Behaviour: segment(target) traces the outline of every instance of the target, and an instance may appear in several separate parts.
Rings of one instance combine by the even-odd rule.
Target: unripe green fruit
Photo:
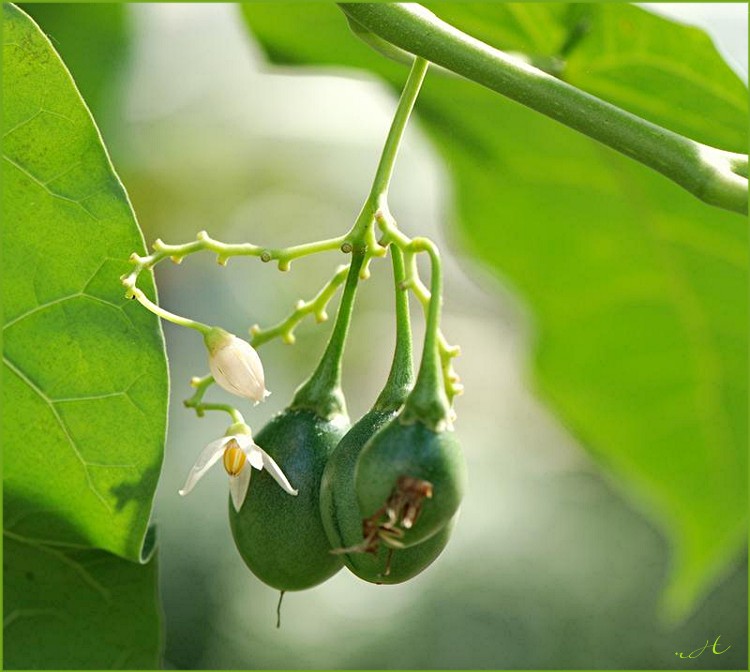
[[[355,489],[355,470],[359,456],[368,441],[384,426],[395,417],[396,411],[371,410],[360,419],[343,438],[332,454],[323,473],[320,499],[322,520],[331,545],[334,549],[351,548],[363,544],[363,516],[360,510]],[[416,576],[434,561],[445,547],[452,531],[451,523],[425,542],[406,549],[391,549],[383,543],[379,543],[377,554],[353,551],[340,555],[347,567],[360,578],[376,584],[397,584]],[[391,552],[390,567],[387,573],[388,557]]]
[[[466,468],[461,448],[452,431],[434,431],[419,421],[404,425],[398,415],[367,443],[361,453],[355,470],[355,489],[360,509],[365,517],[373,515],[389,501],[402,476],[431,483],[432,496],[421,499],[421,513],[410,529],[402,529],[404,533],[399,542],[407,548],[428,539],[445,527],[457,512],[466,486]]]
[[[293,496],[285,493],[264,470],[253,474],[246,499],[239,512],[229,507],[231,529],[238,549],[246,564],[257,577],[270,586],[283,591],[296,591],[310,588],[326,580],[342,567],[342,558],[333,554],[321,520],[319,502],[320,480],[328,458],[347,430],[349,423],[345,415],[337,414],[327,421],[309,409],[287,409],[272,419],[255,437],[255,442],[277,462],[299,495]]]

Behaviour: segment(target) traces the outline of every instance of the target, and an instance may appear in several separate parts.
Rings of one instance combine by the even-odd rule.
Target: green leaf
[[[663,605],[668,616],[683,617],[741,549],[746,529],[747,333],[747,228],[744,218],[707,207],[663,177],[569,129],[468,81],[429,73],[416,112],[442,156],[454,183],[455,213],[451,223],[464,247],[522,295],[531,309],[536,332],[533,361],[536,389],[618,482],[665,530],[674,545],[674,567]],[[436,5],[436,14],[499,47],[541,56],[568,54],[562,77],[629,109],[722,148],[746,151],[747,93],[703,34],[621,4],[576,6],[496,3],[479,5],[448,3]],[[405,81],[406,69],[369,50],[348,32],[346,20],[329,4],[243,4],[243,15],[274,62],[357,67],[377,73],[397,89]],[[571,38],[582,15],[590,29],[578,42]],[[701,116],[682,113],[700,108]]]
[[[129,52],[130,24],[128,20],[128,6],[124,3],[33,3],[18,4],[37,23],[50,40],[71,73],[81,94],[101,128],[103,120],[109,122],[114,114],[121,115],[114,105],[118,102],[118,87]]]
[[[102,551],[45,545],[32,540],[5,534],[4,553],[7,565],[4,574],[4,669],[158,669],[160,644],[159,616],[156,597],[157,567],[155,560],[143,566],[128,562]]]
[[[544,4],[486,3],[441,3],[430,6],[441,18],[499,49],[523,52],[532,57],[558,57],[562,61],[560,77],[571,84],[646,119],[703,143],[731,151],[746,152],[747,89],[719,55],[709,37],[700,29],[676,23],[623,3]]]
[[[3,353],[4,517],[6,577],[23,573],[28,566],[41,579],[18,590],[6,583],[6,666],[30,667],[45,655],[56,667],[76,668],[93,659],[131,666],[144,659],[157,660],[158,644],[154,565],[137,566],[151,552],[143,546],[163,455],[168,384],[161,329],[156,318],[124,299],[119,276],[129,268],[128,257],[132,251],[144,252],[143,241],[125,192],[110,163],[97,130],[69,74],[44,35],[28,17],[12,5],[3,4],[3,265]],[[93,615],[111,614],[110,621],[99,621],[99,638],[88,636],[88,650],[64,643],[82,642],[92,620],[75,620],[86,609]],[[135,600],[153,637],[139,644],[140,632],[123,614]],[[77,589],[62,565],[73,568],[91,587],[100,583],[104,591]],[[45,643],[46,653],[25,647],[35,636]],[[142,289],[154,297],[153,278],[146,278]],[[49,604],[68,615],[61,622]],[[123,633],[116,648],[109,633]],[[144,650],[126,659],[125,651]],[[43,638],[46,631],[58,633],[51,639]]]

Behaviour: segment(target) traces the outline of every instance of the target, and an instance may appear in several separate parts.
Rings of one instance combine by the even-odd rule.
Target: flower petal
[[[230,476],[230,481],[229,485],[231,498],[235,511],[239,512],[246,497],[252,472],[250,465],[246,464],[238,476]]]
[[[252,467],[258,470],[262,470],[264,466],[263,455],[263,451],[257,445],[253,443],[245,452]]]
[[[181,496],[187,495],[204,474],[222,457],[226,443],[234,437],[229,436],[225,436],[208,444],[199,455],[188,476],[185,484],[179,492]]]
[[[267,471],[283,490],[289,494],[296,496],[299,491],[293,488],[285,476],[276,462],[264,451],[259,447],[256,446],[258,451],[261,453],[263,464]]]
[[[230,392],[250,399],[257,403],[264,400],[268,393],[265,388],[264,373],[262,363],[256,351],[248,342],[233,335],[227,334],[222,344],[210,353],[209,366],[215,381],[223,388]]]
[[[244,434],[238,434],[235,438],[247,457],[252,467],[258,470],[263,470],[262,451],[254,442],[250,433],[246,433]]]

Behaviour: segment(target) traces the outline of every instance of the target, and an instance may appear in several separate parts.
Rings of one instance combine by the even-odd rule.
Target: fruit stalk
[[[390,245],[391,251],[395,290],[396,338],[396,344],[391,369],[386,383],[373,408],[379,411],[397,411],[404,403],[414,384],[414,377],[412,361],[412,337],[409,310],[408,289],[403,285],[406,279],[403,254],[401,250],[395,245]]]
[[[419,420],[434,431],[441,431],[450,427],[451,421],[450,405],[445,389],[438,339],[442,298],[442,266],[437,248],[429,239],[417,238],[412,241],[413,250],[423,250],[429,253],[431,264],[431,290],[427,316],[423,351],[418,376],[413,390],[406,401],[401,417],[401,422],[407,425]]]
[[[336,318],[335,324],[325,351],[317,367],[309,379],[298,388],[290,405],[290,409],[306,409],[314,411],[321,418],[328,419],[336,415],[346,415],[346,405],[341,387],[342,359],[352,315],[359,275],[365,256],[364,250],[355,248],[352,253],[352,260]]]

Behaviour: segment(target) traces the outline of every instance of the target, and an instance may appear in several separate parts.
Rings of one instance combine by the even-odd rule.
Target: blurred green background
[[[378,587],[363,583],[344,571],[317,589],[285,597],[281,630],[274,629],[277,594],[250,575],[234,548],[226,519],[226,477],[215,469],[186,500],[176,494],[201,447],[227,429],[224,417],[197,419],[180,404],[190,394],[189,377],[206,373],[205,349],[196,335],[165,325],[173,388],[168,446],[156,507],[160,552],[161,591],[166,627],[165,666],[178,669],[321,668],[655,668],[741,669],[747,666],[747,560],[737,563],[685,622],[670,626],[657,619],[657,604],[669,570],[669,545],[631,499],[626,500],[570,435],[526,388],[530,318],[513,294],[452,247],[440,225],[451,203],[443,167],[416,123],[408,131],[391,190],[391,208],[406,232],[436,237],[447,257],[444,332],[464,350],[456,365],[467,391],[457,402],[458,431],[468,459],[471,485],[452,543],[431,569],[404,586]],[[396,100],[383,86],[370,80],[268,68],[248,36],[235,5],[140,4],[124,6],[24,6],[47,30],[78,81],[101,126],[115,164],[129,192],[147,241],[185,242],[202,228],[224,241],[282,245],[341,233],[352,221],[368,188]],[[223,270],[209,256],[189,258],[181,267],[162,266],[157,273],[161,302],[168,308],[243,334],[255,321],[265,326],[285,316],[298,298],[309,298],[342,260],[334,253],[298,262],[287,275],[254,260],[234,260]],[[389,266],[374,262],[372,279],[362,288],[348,349],[345,388],[352,418],[368,409],[385,378],[393,345]],[[256,428],[288,402],[295,387],[311,372],[329,328],[303,323],[295,347],[272,342],[261,351],[272,396],[266,404],[246,411],[247,420]],[[746,79],[746,5],[670,9],[716,29],[720,45]],[[728,652],[687,661],[676,657],[718,637]],[[112,29],[109,40],[87,42],[91,20]],[[87,73],[75,63],[101,64]]]

